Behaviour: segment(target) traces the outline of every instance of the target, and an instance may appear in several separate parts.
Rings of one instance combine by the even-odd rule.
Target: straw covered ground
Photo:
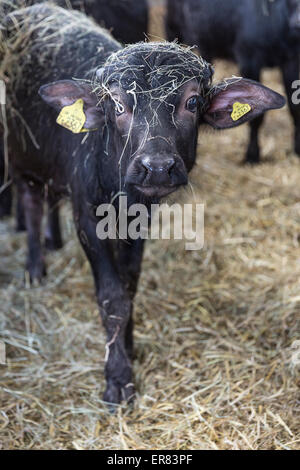
[[[292,127],[288,113],[285,109],[269,113],[261,137],[263,164],[254,168],[240,166],[247,140],[247,126],[221,133],[205,132],[200,135],[198,163],[191,176],[194,197],[189,189],[177,196],[182,201],[196,200],[205,203],[205,248],[198,252],[185,252],[183,242],[152,241],[147,245],[138,295],[135,302],[135,374],[138,396],[133,410],[120,407],[116,415],[110,415],[101,400],[104,384],[105,336],[99,319],[89,266],[76,240],[69,207],[63,208],[65,247],[58,253],[48,255],[48,278],[45,286],[28,289],[23,282],[25,251],[25,236],[15,233],[13,219],[0,223],[0,338],[6,342],[8,364],[0,366],[0,447],[6,449],[300,449],[299,417],[300,413],[299,379],[300,311],[300,162],[292,153]],[[279,72],[266,71],[263,82],[282,92]],[[219,62],[216,66],[218,77],[238,72],[233,66]],[[156,26],[152,32],[161,35]]]

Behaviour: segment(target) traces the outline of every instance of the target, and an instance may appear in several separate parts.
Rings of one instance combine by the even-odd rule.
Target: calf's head
[[[95,80],[90,83],[74,80],[65,80],[45,85],[40,88],[40,95],[49,104],[60,111],[65,107],[72,105],[79,100],[83,100],[83,109],[86,120],[83,126],[85,130],[96,130],[102,133],[105,147],[119,176],[120,190],[133,193],[144,199],[155,200],[170,193],[188,181],[188,173],[195,163],[198,129],[200,124],[205,123],[217,129],[223,129],[238,126],[270,109],[278,108],[284,105],[284,98],[258,83],[247,80],[233,78],[212,86],[213,70],[211,66],[188,49],[179,46],[173,43],[140,43],[121,50],[113,54],[102,67],[97,70]]]

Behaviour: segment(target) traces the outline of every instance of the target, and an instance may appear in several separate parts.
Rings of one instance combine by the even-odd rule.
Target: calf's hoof
[[[259,150],[255,148],[256,149],[249,148],[245,156],[245,158],[243,162],[243,164],[252,165],[256,165],[260,163],[260,155]]]
[[[41,284],[42,280],[46,275],[47,274],[46,270],[46,266],[44,260],[40,260],[40,261],[34,263],[30,261],[28,261],[26,265],[26,268],[25,279],[28,274],[30,284],[34,286]]]
[[[124,386],[122,386],[113,382],[109,382],[103,396],[104,401],[107,403],[109,408],[111,412],[115,411],[117,405],[124,401],[128,404],[133,404],[135,397],[135,388],[133,383],[129,383]]]
[[[50,251],[55,251],[60,249],[63,247],[63,243],[61,239],[60,238],[54,239],[56,238],[46,237],[45,238],[45,248]]]
[[[11,213],[10,209],[9,209],[5,207],[1,207],[1,204],[0,206],[0,219],[8,217],[12,214]]]
[[[26,230],[26,228],[25,223],[18,221],[16,227],[16,232],[21,233],[21,232],[25,232]]]

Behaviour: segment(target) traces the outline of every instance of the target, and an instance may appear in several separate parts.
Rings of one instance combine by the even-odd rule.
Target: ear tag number
[[[64,127],[74,133],[77,134],[81,132],[88,132],[89,130],[83,128],[86,118],[85,114],[83,110],[83,103],[84,105],[83,99],[79,99],[71,105],[63,107],[56,121],[58,124]]]
[[[235,102],[233,105],[233,110],[231,116],[232,120],[235,121],[239,120],[240,119],[246,114],[250,112],[252,108],[251,107],[249,104],[245,103]]]

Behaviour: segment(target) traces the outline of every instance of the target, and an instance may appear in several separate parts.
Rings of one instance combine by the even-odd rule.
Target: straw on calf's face
[[[113,54],[97,72],[95,83],[73,80],[63,80],[40,87],[40,96],[59,112],[66,106],[72,105],[83,99],[85,118],[84,128],[92,130],[97,128],[103,144],[99,153],[93,148],[93,158],[104,160],[103,150],[109,155],[108,164],[99,167],[109,197],[121,190],[132,196],[129,201],[142,200],[148,203],[154,201],[187,183],[187,176],[195,161],[198,127],[202,122],[221,129],[239,125],[269,109],[283,106],[284,100],[281,96],[257,83],[241,79],[232,79],[213,86],[211,82],[213,71],[211,66],[188,50],[173,44],[149,44],[131,46]],[[94,275],[98,300],[103,321],[107,333],[106,388],[103,399],[114,404],[119,403],[122,399],[131,400],[134,394],[134,386],[132,382],[132,303],[137,287],[143,251],[143,240],[131,240],[114,245],[96,238],[96,223],[86,210],[85,192],[82,186],[84,180],[79,180],[73,195],[74,210],[78,215],[77,232],[85,235],[82,244],[90,261]],[[77,175],[88,171],[82,162]],[[97,175],[88,175],[96,179]]]
[[[97,72],[100,89],[105,90],[104,96],[109,97],[115,106],[115,115],[111,122],[117,134],[115,141],[119,143],[118,153],[122,154],[121,163],[122,174],[126,190],[147,198],[163,196],[173,191],[178,187],[187,183],[187,174],[194,162],[198,127],[197,123],[200,98],[209,88],[212,74],[211,67],[189,51],[165,44],[160,44],[155,47],[140,44],[131,48],[130,54],[126,49],[114,55],[105,67]],[[118,136],[125,136],[123,140]]]
[[[241,79],[232,79],[212,87],[213,69],[209,64],[190,51],[173,44],[139,44],[128,47],[112,55],[103,67],[97,70],[95,83],[90,84],[67,80],[58,82],[41,87],[40,92],[43,99],[58,110],[72,103],[79,98],[83,98],[86,117],[85,128],[90,129],[98,128],[103,134],[104,145],[108,154],[112,157],[112,165],[116,166],[116,175],[119,179],[119,189],[135,195],[136,199],[156,200],[172,192],[188,182],[188,173],[195,163],[198,128],[201,123],[207,123],[216,128],[228,128],[241,124],[269,109],[282,106],[284,102],[278,94],[254,82]],[[248,103],[252,109],[237,120],[233,120],[231,116],[233,105],[237,100]]]
[[[197,134],[197,95],[199,91],[198,82],[193,83],[188,83],[175,92],[175,98],[164,101],[156,100],[146,95],[136,95],[136,100],[118,87],[111,87],[112,98],[116,100],[115,127],[119,136],[125,136],[115,140],[119,145],[118,155],[124,153],[120,163],[124,170],[124,184],[127,192],[135,192],[147,198],[164,196],[175,190],[179,186],[187,184],[187,167],[193,163],[195,155],[195,145]],[[129,152],[126,151],[126,145],[130,146]]]

